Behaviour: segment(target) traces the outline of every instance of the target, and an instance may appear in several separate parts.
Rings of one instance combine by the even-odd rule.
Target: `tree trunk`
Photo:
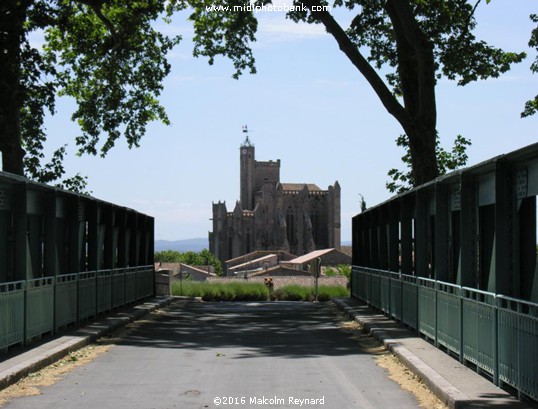
[[[21,84],[21,45],[25,35],[23,27],[28,6],[27,2],[19,0],[2,0],[0,7],[0,50],[2,57],[0,64],[0,150],[2,154],[3,171],[20,175],[24,175],[24,169],[23,160],[25,152],[22,148],[20,114],[23,101],[23,92]]]
[[[334,37],[340,48],[373,88],[386,109],[402,126],[408,137],[412,163],[413,186],[417,186],[436,178],[438,174],[436,151],[436,125],[435,64],[432,45],[420,27],[414,15],[409,0],[386,0],[385,7],[392,22],[398,56],[398,72],[403,93],[404,106],[394,95],[348,35],[328,11],[311,11],[312,16],[324,25],[328,33]],[[304,4],[312,10],[323,10],[320,0],[303,0]]]
[[[436,178],[439,174],[437,162],[436,147],[437,132],[436,130],[435,61],[433,53],[433,46],[428,38],[421,29],[414,15],[409,1],[399,0],[388,0],[385,8],[392,22],[398,58],[398,71],[405,107],[405,114],[396,118],[404,129],[408,137],[414,187],[420,185]]]
[[[439,176],[436,153],[436,131],[435,127],[423,126],[423,124],[415,124],[411,127],[406,127],[406,133],[408,137],[412,168],[413,185],[418,186],[434,179]]]

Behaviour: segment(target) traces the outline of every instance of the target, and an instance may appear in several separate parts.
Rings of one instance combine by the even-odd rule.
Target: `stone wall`
[[[155,273],[155,291],[157,296],[166,296],[171,295],[171,282],[173,270],[168,270],[162,269]]]
[[[183,276],[184,279],[187,273],[193,281],[205,281],[212,275],[206,271],[199,269],[199,268],[180,263],[179,266],[179,270]]]
[[[315,286],[315,279],[311,276],[263,276],[252,277],[247,280],[243,278],[237,277],[212,277],[207,280],[210,282],[229,282],[235,280],[246,282],[264,283],[265,278],[272,277],[275,289],[288,285]],[[347,277],[343,276],[329,277],[322,277],[319,278],[318,285],[334,286],[339,285],[347,287],[348,283]]]

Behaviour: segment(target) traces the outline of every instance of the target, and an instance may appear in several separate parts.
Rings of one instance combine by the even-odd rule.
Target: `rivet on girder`
[[[456,190],[452,191],[451,196],[451,210],[454,211],[461,210],[461,191],[459,188]]]
[[[11,210],[11,202],[9,192],[7,189],[3,188],[0,187],[0,210],[7,210],[7,211]]]
[[[516,198],[518,199],[522,199],[527,197],[528,189],[528,171],[527,167],[525,167],[517,170],[516,175]]]

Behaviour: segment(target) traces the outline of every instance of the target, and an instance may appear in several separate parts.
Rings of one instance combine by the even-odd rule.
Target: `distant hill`
[[[198,252],[204,249],[209,249],[208,238],[194,238],[192,239],[188,239],[172,241],[162,240],[155,240],[154,245],[156,251],[173,250],[181,252],[191,251]]]
[[[155,245],[155,251],[173,250],[181,252],[191,251],[198,252],[204,249],[209,249],[209,244],[207,238],[195,238],[191,239],[188,239],[172,241],[164,240],[155,240],[154,247]],[[341,246],[351,246],[351,241],[343,241]]]

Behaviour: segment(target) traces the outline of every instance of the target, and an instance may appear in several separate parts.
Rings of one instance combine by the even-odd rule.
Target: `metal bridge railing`
[[[4,350],[13,345],[28,343],[33,339],[47,333],[53,333],[59,328],[82,321],[95,316],[102,312],[128,304],[153,295],[153,266],[141,266],[143,267],[84,272],[30,280],[4,283],[0,283],[0,350]]]
[[[490,375],[495,384],[505,383],[516,389],[519,394],[538,401],[538,304],[448,283],[390,272],[355,266],[352,271],[351,282],[352,295],[383,311],[388,316],[397,319],[458,356],[461,362],[474,364],[477,369]]]
[[[7,346],[23,342],[24,338],[24,318],[25,312],[24,305],[26,284],[23,280],[18,282],[6,283],[0,284],[0,311],[2,311],[2,315],[0,323],[0,349],[6,348]]]
[[[538,304],[530,303],[508,297],[497,295],[497,329],[498,351],[498,366],[499,380],[519,390],[526,395],[538,400]]]

